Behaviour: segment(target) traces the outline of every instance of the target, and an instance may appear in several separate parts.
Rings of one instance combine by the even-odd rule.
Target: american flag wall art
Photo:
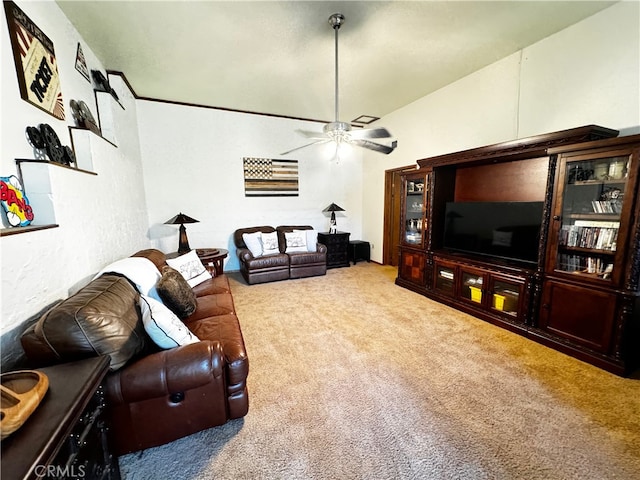
[[[249,157],[243,157],[245,192],[245,197],[298,196],[298,160],[273,159]]]

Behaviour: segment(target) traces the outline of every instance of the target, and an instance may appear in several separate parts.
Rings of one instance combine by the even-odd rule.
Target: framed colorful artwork
[[[28,225],[34,220],[34,215],[33,210],[19,180],[16,176],[12,175],[7,177],[0,177],[0,203],[6,215],[8,223],[13,227],[23,227]]]
[[[53,43],[29,18],[16,4],[7,0],[4,4],[8,24],[21,97],[28,102],[59,119],[64,119],[65,115],[59,76]]]

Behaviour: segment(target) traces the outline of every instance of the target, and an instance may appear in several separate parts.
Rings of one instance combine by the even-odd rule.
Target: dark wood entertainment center
[[[627,375],[640,365],[640,209],[638,199],[640,135],[617,137],[618,131],[592,125],[419,160],[417,169],[403,174],[401,233],[397,284],[619,375]],[[537,202],[543,212],[533,234],[533,261],[518,257],[518,245],[524,239],[531,240],[531,228],[517,225],[485,232],[484,240],[457,226],[476,223],[478,231],[490,229],[496,218],[464,218],[452,209],[464,201],[488,208],[492,205],[509,204],[509,208],[524,208],[524,202]],[[469,248],[451,248],[450,240],[454,234],[467,241]],[[504,256],[489,253],[500,249],[517,253]]]

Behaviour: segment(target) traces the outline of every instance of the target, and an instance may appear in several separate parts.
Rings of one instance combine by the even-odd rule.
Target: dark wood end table
[[[349,243],[349,251],[350,259],[353,263],[355,265],[358,260],[365,260],[370,263],[370,246],[369,242],[360,240],[350,240]]]
[[[350,233],[339,231],[335,233],[323,232],[318,232],[318,243],[324,244],[327,248],[327,268],[331,268],[346,267],[350,266],[349,259],[349,239]]]
[[[224,260],[228,255],[228,250],[215,248],[205,248],[203,249],[196,249],[196,253],[207,269],[215,276],[222,275],[224,272]]]

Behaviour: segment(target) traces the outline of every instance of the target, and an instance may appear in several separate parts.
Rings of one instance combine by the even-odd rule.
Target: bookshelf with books
[[[638,346],[640,292],[638,287],[640,268],[640,209],[638,205],[638,170],[640,159],[640,135],[636,135],[550,149],[549,153],[557,155],[557,160],[551,210],[552,216],[547,244],[545,267],[537,335],[544,340],[579,357],[618,373],[628,370],[629,365],[638,363]]]
[[[588,281],[593,280],[619,285],[624,272],[623,257],[626,253],[629,234],[629,222],[634,204],[634,187],[637,176],[633,148],[626,151],[604,152],[585,153],[576,152],[562,154],[559,158],[556,189],[552,207],[554,216],[550,236],[547,269],[548,274],[570,274],[572,281],[577,276],[581,276]]]

